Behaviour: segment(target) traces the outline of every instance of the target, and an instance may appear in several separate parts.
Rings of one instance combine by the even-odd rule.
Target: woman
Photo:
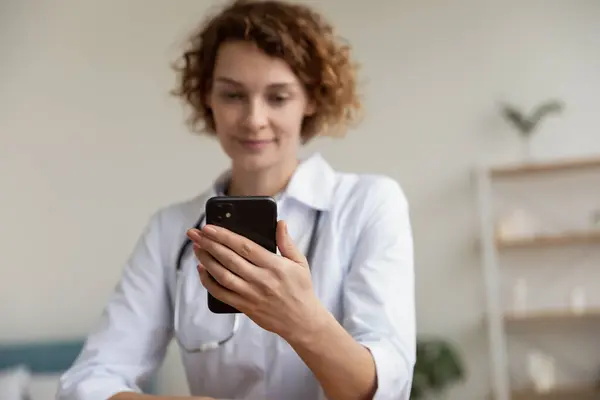
[[[304,6],[272,1],[237,1],[205,23],[193,37],[178,70],[180,78],[177,94],[191,107],[191,125],[215,136],[231,160],[231,169],[216,180],[215,185],[194,199],[166,207],[153,216],[126,266],[122,280],[77,361],[61,379],[59,399],[113,400],[144,399],[137,388],[159,367],[170,339],[177,338],[192,395],[224,399],[409,399],[415,353],[412,238],[407,204],[399,185],[387,177],[335,172],[318,154],[298,161],[298,149],[316,135],[340,131],[353,120],[360,107],[355,90],[355,76],[347,48],[336,43],[332,29],[318,14]],[[220,194],[236,196],[263,195],[276,197],[280,221],[277,227],[278,255],[224,229],[197,224],[208,198]],[[212,314],[207,307],[207,292],[243,312],[237,318],[229,314]]]

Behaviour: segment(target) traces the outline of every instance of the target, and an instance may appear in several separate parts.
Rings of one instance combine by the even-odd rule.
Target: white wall
[[[168,63],[177,55],[178,42],[207,8],[205,2],[192,0],[154,1],[3,0],[0,13],[0,340],[84,335],[91,328],[119,276],[124,261],[149,214],[160,206],[202,191],[227,163],[212,140],[187,134],[179,104],[167,94],[174,82]],[[519,154],[515,135],[499,118],[495,102],[504,99],[528,107],[549,97],[560,97],[568,104],[564,116],[546,121],[533,147],[539,157],[600,153],[600,124],[596,107],[600,101],[600,2],[593,0],[478,1],[388,0],[354,2],[333,0],[318,2],[353,45],[361,63],[368,118],[344,141],[321,140],[311,147],[321,150],[335,167],[346,170],[383,172],[396,178],[403,184],[412,206],[416,240],[419,332],[443,334],[459,342],[471,372],[466,385],[454,391],[453,399],[482,399],[488,391],[485,331],[482,324],[483,302],[480,268],[473,246],[477,225],[469,172],[477,160],[510,158]],[[184,392],[175,356],[168,358],[164,386],[171,392]]]

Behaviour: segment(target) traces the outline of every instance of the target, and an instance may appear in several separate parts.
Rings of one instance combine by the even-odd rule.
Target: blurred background
[[[322,10],[351,44],[361,68],[360,78],[367,118],[344,139],[318,139],[304,150],[308,153],[319,151],[339,170],[388,174],[400,182],[410,202],[415,238],[418,330],[420,338],[441,339],[450,343],[464,367],[464,378],[443,394],[449,399],[485,399],[493,392],[504,397],[512,387],[512,398],[544,398],[541,392],[572,399],[587,398],[600,371],[600,79],[600,1],[596,0],[423,0],[307,1]],[[120,276],[125,261],[150,214],[159,207],[200,194],[228,164],[214,139],[190,134],[184,124],[185,114],[177,100],[168,95],[176,82],[170,67],[187,35],[219,1],[167,0],[4,0],[0,2],[0,366],[3,346],[81,339],[93,327]],[[171,348],[156,383],[161,393],[188,393],[175,346]]]

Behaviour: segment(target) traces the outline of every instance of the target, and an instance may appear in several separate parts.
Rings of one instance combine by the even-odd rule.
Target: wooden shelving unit
[[[544,310],[525,312],[513,312],[504,314],[504,321],[507,323],[534,322],[559,322],[570,323],[575,320],[592,319],[600,319],[600,309],[588,309],[581,312],[577,312],[569,310]]]
[[[547,247],[563,246],[583,244],[600,243],[600,230],[595,230],[591,231],[576,231],[553,234],[547,234],[515,239],[496,239],[496,247],[499,249],[524,248]]]
[[[600,230],[562,232],[507,240],[500,238],[496,235],[496,223],[493,190],[496,181],[504,182],[514,179],[544,177],[554,174],[596,172],[600,173],[600,156],[575,159],[564,159],[485,167],[479,168],[477,172],[477,196],[479,212],[479,223],[486,302],[488,337],[490,353],[491,380],[492,390],[491,397],[496,400],[567,400],[600,399],[600,391],[590,387],[562,387],[547,393],[537,393],[532,390],[515,390],[511,386],[508,360],[507,327],[514,324],[524,324],[530,330],[529,324],[546,323],[568,325],[581,321],[600,321],[600,309],[589,309],[580,313],[567,309],[534,311],[523,313],[505,313],[501,298],[500,286],[502,281],[499,260],[500,252],[515,249],[542,251],[570,246],[591,245],[600,247]]]
[[[521,164],[515,164],[491,167],[489,170],[490,177],[497,178],[515,177],[534,174],[561,172],[600,168],[600,157],[588,157],[590,158],[572,159],[564,159],[552,161],[544,161]]]
[[[590,386],[586,387],[584,386],[580,387],[574,386],[572,387],[560,387],[547,392],[538,392],[532,389],[518,390],[511,392],[511,400],[585,400],[600,399],[600,389]]]

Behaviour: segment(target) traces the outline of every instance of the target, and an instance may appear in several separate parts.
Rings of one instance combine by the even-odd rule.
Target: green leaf
[[[522,136],[527,137],[531,136],[543,118],[551,114],[559,113],[563,108],[562,102],[551,100],[543,103],[537,106],[529,117],[515,107],[509,104],[505,104],[501,106],[502,115],[511,125],[515,127]]]
[[[417,357],[414,371],[413,384],[413,389],[411,393],[411,399],[415,400],[424,398],[427,393],[440,393],[445,390],[451,385],[464,379],[465,375],[465,370],[463,362],[456,349],[447,341],[439,339],[431,339],[427,340],[421,339],[417,341]]]
[[[535,127],[542,119],[544,117],[551,114],[556,114],[563,110],[563,106],[561,102],[555,101],[549,101],[542,104],[537,107],[534,111],[529,119],[530,123]]]

